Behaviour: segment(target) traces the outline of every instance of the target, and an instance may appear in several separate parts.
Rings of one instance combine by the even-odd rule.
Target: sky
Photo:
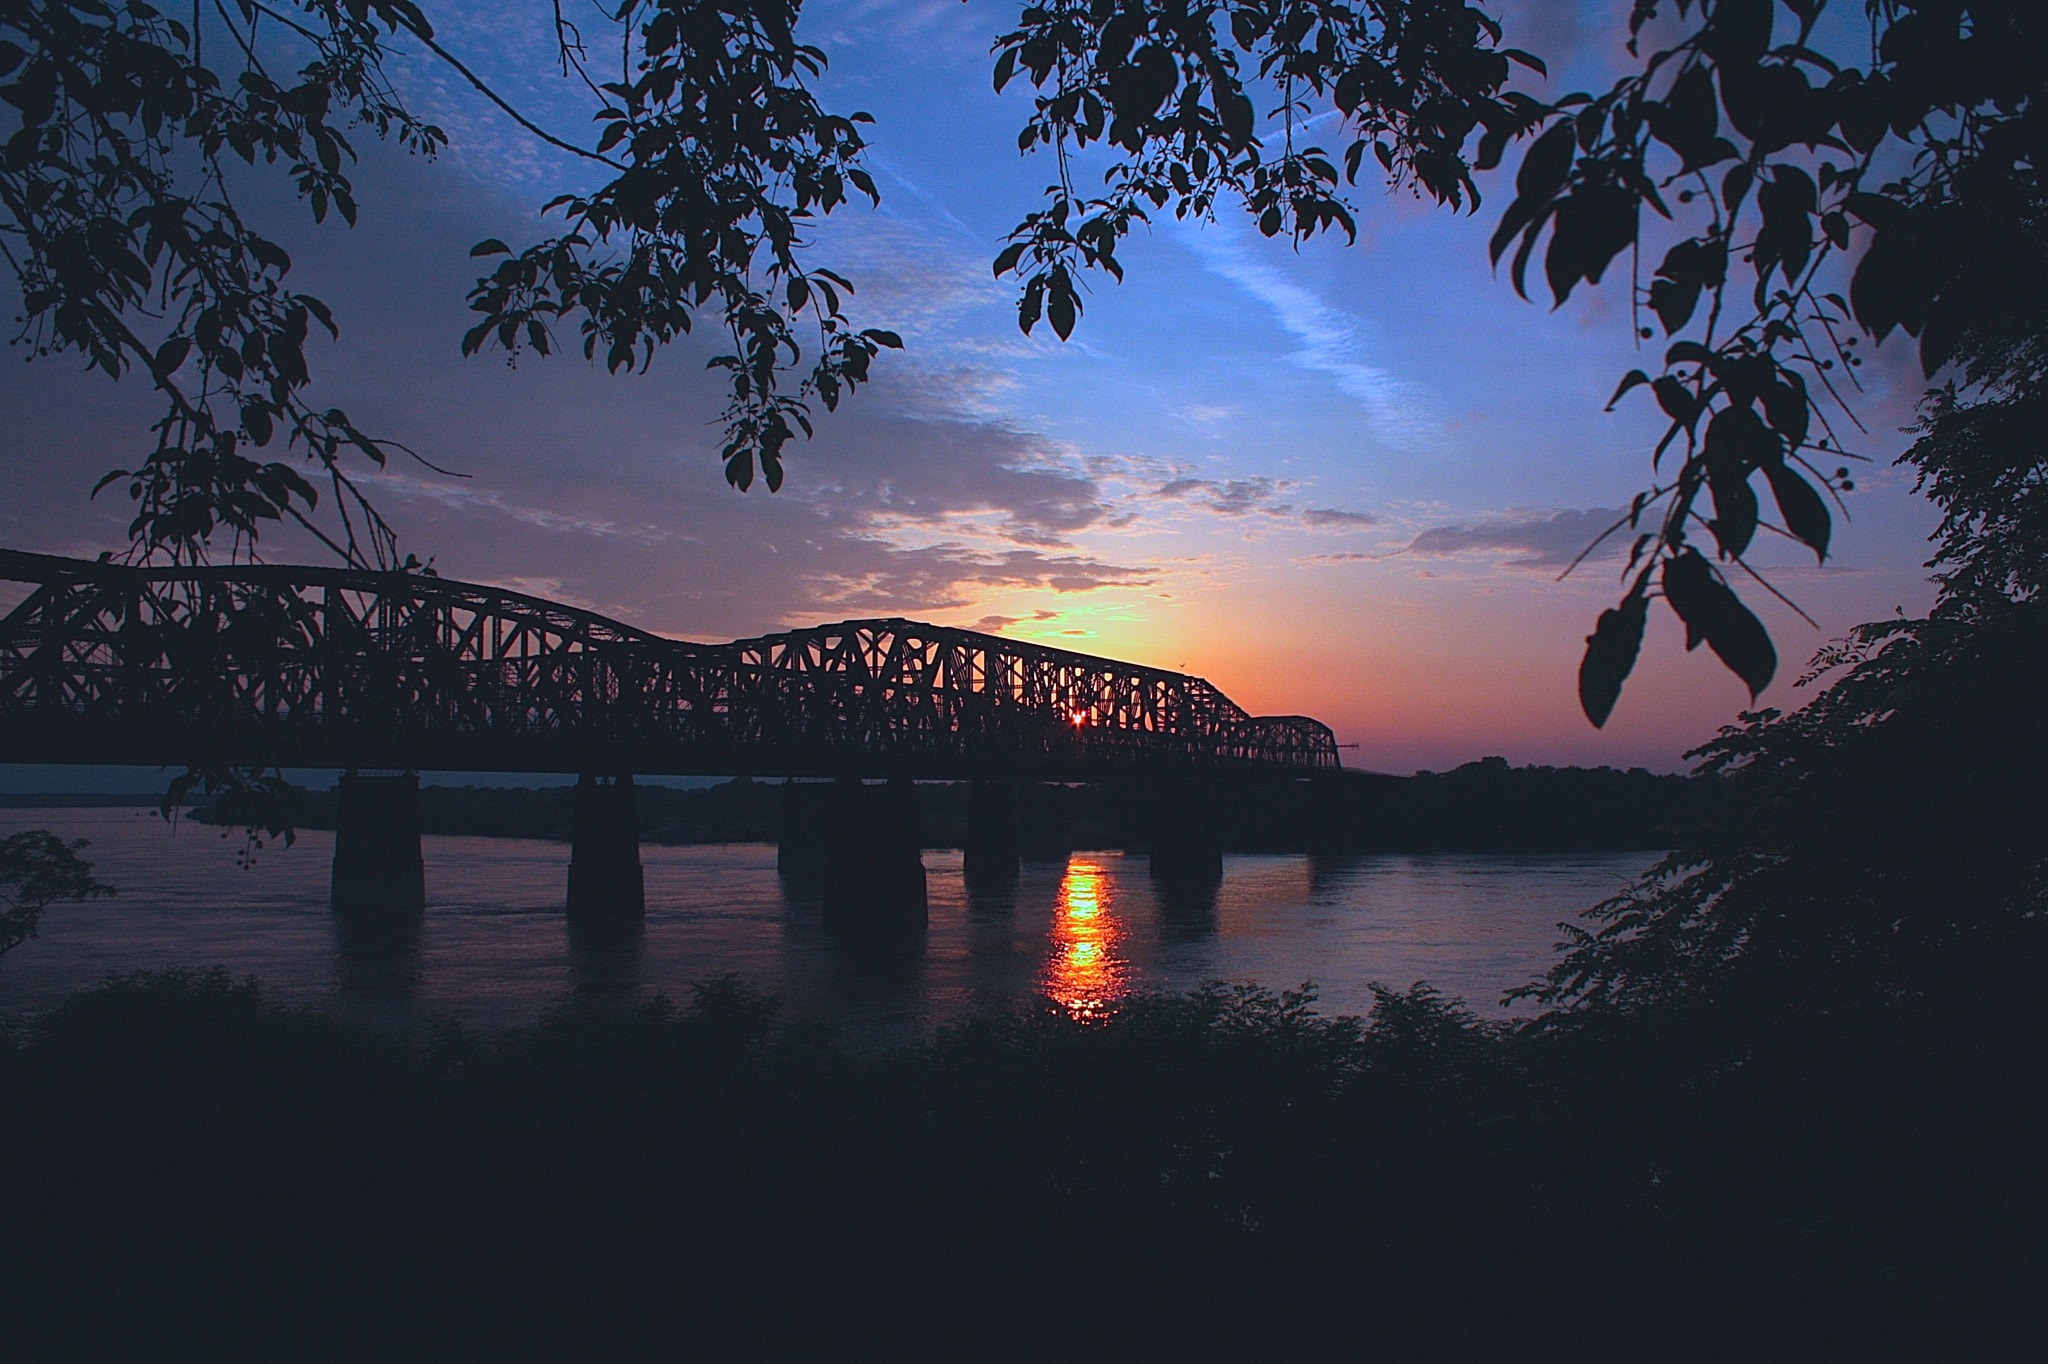
[[[1357,244],[1267,242],[1241,217],[1142,228],[1125,249],[1126,283],[1096,282],[1073,340],[1018,333],[1012,294],[988,263],[1053,174],[1049,159],[1017,154],[1025,87],[992,93],[988,47],[1015,9],[977,0],[811,0],[798,33],[832,63],[816,90],[829,108],[867,111],[881,208],[841,210],[816,233],[816,260],[853,278],[855,320],[903,335],[866,387],[789,454],[784,491],[734,493],[720,472],[719,388],[696,341],[675,346],[644,374],[611,377],[579,356],[461,358],[474,241],[531,242],[552,229],[535,210],[585,172],[524,135],[428,57],[410,56],[395,68],[407,101],[452,134],[449,151],[427,163],[358,137],[360,226],[314,228],[289,193],[255,181],[244,192],[251,211],[294,255],[293,283],[330,303],[342,335],[313,353],[314,399],[410,445],[450,475],[400,462],[364,481],[403,543],[447,576],[548,595],[672,636],[710,642],[854,617],[904,616],[1205,675],[1254,714],[1311,714],[1335,728],[1348,765],[1389,772],[1447,768],[1478,757],[1671,769],[1749,703],[1745,687],[1655,610],[1641,663],[1604,731],[1586,724],[1574,693],[1584,635],[1619,594],[1619,558],[1599,554],[1562,582],[1558,573],[1643,485],[1661,425],[1648,398],[1601,411],[1622,372],[1655,364],[1661,341],[1638,350],[1618,278],[1558,309],[1519,300],[1485,253],[1510,181],[1482,177],[1485,204],[1467,217],[1361,182]],[[1762,704],[1796,707],[1804,658],[1853,623],[1925,608],[1930,511],[1892,462],[1922,385],[1909,353],[1894,343],[1863,370],[1859,484],[1825,567],[1794,545],[1769,545],[1757,559],[1818,626],[1747,590],[1778,643],[1782,665]],[[125,545],[126,502],[87,496],[101,474],[141,456],[154,406],[139,383],[111,383],[64,356],[25,362],[18,348],[0,370],[0,545],[84,556]],[[588,143],[590,106],[554,71],[546,5],[429,5],[442,41],[546,126]],[[1507,41],[1551,59],[1547,95],[1608,82],[1620,69],[1627,3],[1522,2],[1506,9]],[[320,561],[319,546],[281,534],[261,547],[273,561]]]

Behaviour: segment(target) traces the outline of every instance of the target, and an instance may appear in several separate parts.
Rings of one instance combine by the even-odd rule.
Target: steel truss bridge
[[[0,550],[0,579],[28,585],[27,595],[0,622],[0,761],[169,764],[222,762],[334,767],[621,773],[1078,780],[1189,768],[1299,776],[1339,768],[1332,731],[1306,716],[1254,717],[1198,677],[900,619],[857,620],[710,646],[672,640],[584,611],[511,591],[415,574],[277,565],[145,568]]]

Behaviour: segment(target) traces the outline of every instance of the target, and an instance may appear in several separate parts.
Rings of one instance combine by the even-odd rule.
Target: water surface
[[[1230,856],[1215,894],[1185,901],[1161,898],[1142,856],[1080,851],[1063,863],[1027,863],[1015,887],[994,896],[963,887],[957,851],[926,852],[932,927],[919,943],[888,948],[846,942],[824,932],[816,899],[791,893],[776,874],[773,845],[645,846],[646,925],[636,941],[571,935],[562,907],[569,849],[559,842],[444,836],[423,839],[429,908],[415,932],[352,930],[327,908],[332,833],[306,830],[291,848],[268,847],[244,870],[217,829],[186,823],[172,830],[150,812],[130,809],[0,810],[0,834],[38,827],[92,842],[85,854],[121,893],[108,901],[50,907],[39,938],[0,958],[0,1013],[26,1013],[113,974],[173,966],[258,976],[275,999],[322,1006],[382,1026],[410,1027],[448,1014],[485,1028],[525,1023],[578,996],[685,996],[691,983],[733,973],[781,995],[788,1017],[826,1016],[878,1037],[917,1035],[944,1021],[1049,997],[1078,1012],[1105,1008],[1134,990],[1183,990],[1218,978],[1286,989],[1313,981],[1324,1013],[1363,1013],[1373,981],[1401,988],[1422,979],[1496,1017],[1502,993],[1542,972],[1552,959],[1558,924],[1624,885],[1653,855]]]

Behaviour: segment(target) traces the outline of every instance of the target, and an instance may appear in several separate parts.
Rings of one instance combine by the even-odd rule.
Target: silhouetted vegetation
[[[1495,755],[1440,773],[1423,771],[1409,778],[1355,773],[1329,788],[1297,782],[1272,799],[1246,800],[1225,808],[1231,848],[1259,851],[1414,852],[1579,852],[1663,849],[1673,845],[1680,827],[1707,814],[1716,799],[1718,783],[1633,769],[1528,766],[1516,768]]]
[[[83,840],[66,841],[45,830],[32,830],[0,838],[0,955],[37,936],[41,915],[51,902],[78,901],[113,893],[110,888],[92,878],[92,865],[77,855],[88,844]]]
[[[1223,988],[1136,1002],[1096,1025],[1047,1011],[972,1021],[916,1048],[867,1052],[777,1021],[772,1003],[729,980],[702,987],[689,1004],[575,1009],[496,1037],[446,1027],[416,1041],[265,1003],[255,985],[175,973],[115,980],[13,1030],[0,1054],[0,1125],[15,1169],[5,1248],[13,1357],[519,1358],[869,1356],[1030,1358],[1058,1348],[1118,1358],[1260,1358],[1305,1351],[1512,1348],[1521,1355],[1698,1357],[1743,1344],[1774,1356],[1970,1349],[2029,1312],[2040,1271],[2043,1028],[2011,975],[1943,1007],[1848,1014],[1808,1008],[1798,1029],[1756,1029],[1738,1066],[1675,1019],[1635,1034],[1593,1026],[1484,1024],[1426,989],[1382,993],[1368,1020],[1319,1018],[1305,996]]]

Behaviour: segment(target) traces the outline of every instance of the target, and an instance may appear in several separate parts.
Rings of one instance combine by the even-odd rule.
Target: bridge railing
[[[275,566],[141,568],[0,551],[0,576],[30,585],[29,595],[0,622],[0,753],[70,753],[73,761],[114,761],[111,751],[266,743],[309,763],[588,770],[602,762],[636,771],[824,771],[860,760],[931,775],[1010,768],[1052,775],[1193,762],[1314,771],[1338,766],[1331,731],[1308,717],[1251,717],[1203,679],[907,619],[862,620],[711,646],[670,640],[589,612],[511,591],[418,575]]]

